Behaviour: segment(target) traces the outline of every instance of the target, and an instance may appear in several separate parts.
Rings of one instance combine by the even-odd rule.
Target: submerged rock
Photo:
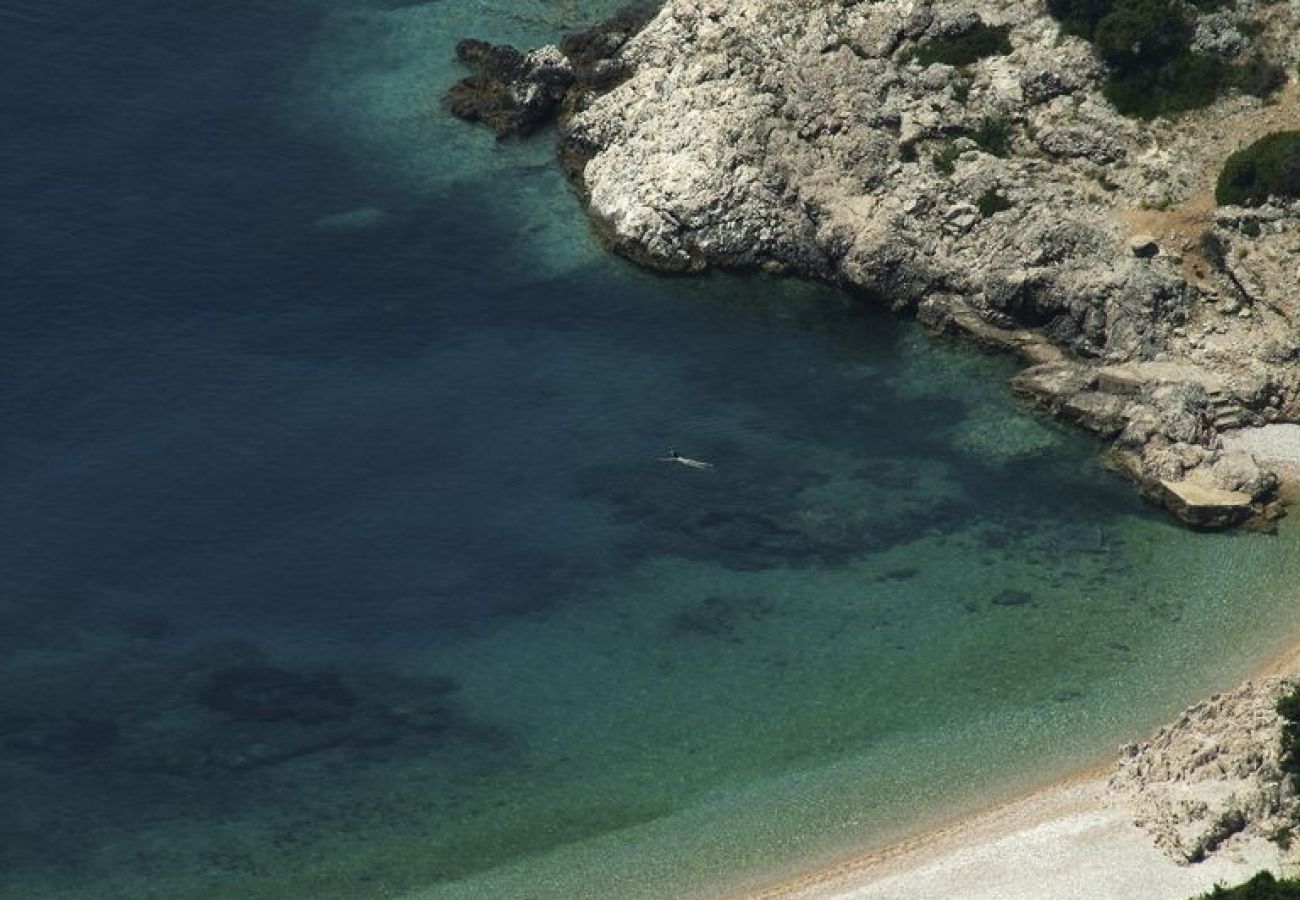
[[[295,721],[306,725],[349,718],[357,704],[357,698],[335,673],[299,673],[273,666],[234,666],[215,673],[200,696],[202,703],[210,709],[226,714],[239,721],[266,722]]]
[[[994,596],[991,601],[994,605],[1011,607],[1016,606],[1028,606],[1034,603],[1032,595],[1022,590],[1012,589],[1006,589]]]
[[[569,62],[556,48],[547,47],[524,54],[511,47],[467,38],[458,43],[456,50],[458,59],[476,72],[448,90],[443,100],[452,114],[467,121],[481,122],[491,128],[498,138],[529,135],[553,121],[568,90],[573,85],[575,74]]]
[[[614,56],[650,17],[649,8],[630,7],[590,29],[566,35],[557,46],[545,46],[524,54],[509,45],[497,45],[469,38],[457,43],[456,57],[475,73],[452,86],[444,96],[444,103],[454,116],[491,127],[498,138],[525,137],[552,123],[565,109],[570,112],[584,107],[597,93],[610,90],[629,74],[629,68]]]

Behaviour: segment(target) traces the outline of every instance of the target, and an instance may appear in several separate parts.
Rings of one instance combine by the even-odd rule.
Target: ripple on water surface
[[[104,117],[220,110],[228,125],[179,146],[165,129],[138,129],[113,172],[164,156],[150,192],[112,178],[94,186],[122,219],[103,235],[111,269],[46,271],[41,259],[86,260],[41,186],[67,161],[57,154],[14,167],[19,268],[43,312],[10,320],[2,414],[18,438],[1,474],[0,775],[7,813],[0,823],[0,898],[666,897],[692,895],[843,852],[1083,762],[1243,672],[1294,633],[1295,534],[1193,535],[1154,515],[1095,461],[1096,444],[1015,404],[1004,386],[1011,364],[946,345],[818,286],[756,278],[657,279],[598,252],[544,142],[501,145],[441,117],[433,97],[456,72],[449,49],[463,33],[532,42],[598,11],[595,5],[428,3],[319,4],[243,26],[186,55],[203,77],[100,86]],[[263,92],[231,92],[219,73],[249,66],[236,52],[296,64]],[[108,153],[75,123],[40,117],[0,140],[59,137]],[[97,54],[135,59],[131,29],[103,33]],[[670,445],[717,466],[700,472],[655,461]],[[153,42],[194,24],[171,15]]]

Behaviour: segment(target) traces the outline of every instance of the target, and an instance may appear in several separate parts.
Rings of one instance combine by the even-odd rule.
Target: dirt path
[[[1216,181],[1225,161],[1233,153],[1272,132],[1300,129],[1300,84],[1291,79],[1268,106],[1244,109],[1230,115],[1207,121],[1192,115],[1160,134],[1163,144],[1198,143],[1202,151],[1201,177],[1186,201],[1170,209],[1162,210],[1131,208],[1122,211],[1121,216],[1128,235],[1149,234],[1163,246],[1184,255],[1183,274],[1188,280],[1200,286],[1208,274],[1209,267],[1200,250],[1200,239],[1212,223],[1216,206],[1214,196]]]

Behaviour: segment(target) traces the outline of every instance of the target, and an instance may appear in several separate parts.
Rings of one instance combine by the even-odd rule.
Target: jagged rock
[[[1063,159],[1084,158],[1099,164],[1109,164],[1122,159],[1126,154],[1126,150],[1120,142],[1100,130],[1075,126],[1063,126],[1041,132],[1036,139],[1037,145],[1050,155]]]
[[[1149,832],[1163,851],[1182,863],[1198,862],[1209,854],[1244,839],[1272,836],[1280,827],[1293,825],[1296,803],[1294,786],[1281,767],[1281,718],[1276,711],[1277,700],[1295,688],[1294,682],[1284,679],[1264,679],[1215,696],[1186,710],[1174,723],[1159,730],[1146,741],[1124,745],[1110,787],[1134,809],[1136,824]]]
[[[443,99],[451,113],[468,121],[481,122],[492,128],[498,138],[528,135],[552,121],[558,113],[565,95],[574,82],[574,71],[568,60],[554,47],[544,47],[524,55],[512,47],[468,39],[458,42],[456,50],[458,59],[476,72],[449,89]]]
[[[548,58],[572,80],[561,100],[542,90],[547,106],[562,113],[561,159],[579,188],[598,233],[609,247],[651,267],[688,272],[719,265],[820,277],[919,316],[934,326],[1015,350],[1041,366],[1017,379],[1017,386],[1053,411],[1118,442],[1123,464],[1155,502],[1167,502],[1166,482],[1250,495],[1250,508],[1259,511],[1270,477],[1235,477],[1213,452],[1218,431],[1261,418],[1300,418],[1300,379],[1290,308],[1300,246],[1300,203],[1222,214],[1206,238],[1177,230],[1207,221],[1199,207],[1164,222],[1152,211],[1191,201],[1258,102],[1233,96],[1183,122],[1138,123],[1118,115],[1101,92],[1102,65],[1086,42],[1062,34],[1041,3],[1026,0],[954,0],[808,4],[799,0],[669,0],[643,28],[614,26],[564,43]],[[1235,377],[1268,373],[1269,395],[1236,404],[1244,413],[1211,408],[1208,392],[1160,396],[1146,388],[1169,384],[1148,368],[1137,369],[1139,384],[1121,392],[1096,377],[1107,366],[1185,361]],[[963,33],[979,23],[1008,28],[1011,51],[958,67],[915,63],[912,51],[923,42]],[[1247,20],[1263,23],[1262,43],[1293,59],[1300,41],[1279,17],[1251,19],[1253,8],[1241,4],[1208,24],[1202,41],[1229,41]],[[476,47],[467,60],[507,75],[499,82],[537,81],[525,60]],[[1200,312],[1225,295],[1217,311],[1244,304],[1207,330]],[[983,215],[994,196],[1010,207]],[[1053,344],[1069,361],[1040,351]],[[508,96],[538,97],[514,86]]]

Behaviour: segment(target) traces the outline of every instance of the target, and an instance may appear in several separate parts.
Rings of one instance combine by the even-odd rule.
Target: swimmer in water
[[[710,469],[714,466],[710,463],[684,457],[674,449],[669,449],[664,457],[657,458],[661,461],[676,463],[692,468],[699,469]]]

